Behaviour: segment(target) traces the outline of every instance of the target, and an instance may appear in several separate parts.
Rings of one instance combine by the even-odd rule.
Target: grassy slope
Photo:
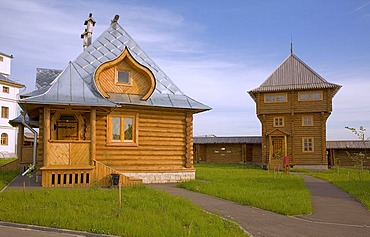
[[[362,203],[370,210],[370,170],[363,170],[363,178],[364,179],[360,180],[358,172],[360,171],[354,169],[350,169],[340,168],[338,173],[338,170],[331,170],[319,172],[310,172],[309,174],[319,178],[324,179],[330,182],[349,193],[353,197],[358,200]]]
[[[19,173],[18,171],[4,171],[0,170],[0,190],[1,190],[16,177]]]
[[[0,166],[2,166],[15,160],[17,159],[15,158],[3,158],[1,159],[0,160]]]
[[[173,197],[164,192],[152,190],[143,186],[123,188],[122,199],[122,209],[118,205],[118,190],[94,189],[51,189],[20,191],[6,191],[0,194],[0,220],[61,228],[80,230],[103,234],[110,234],[126,236],[245,236],[238,225],[214,215],[206,213],[187,200],[177,197]]]
[[[275,177],[267,171],[256,168],[250,166],[234,164],[201,164],[196,166],[196,180],[179,184],[180,187],[230,200],[242,204],[256,207],[287,215],[291,215],[308,214],[312,212],[311,199],[310,192],[306,187],[301,177],[294,175],[290,175],[280,174]]]

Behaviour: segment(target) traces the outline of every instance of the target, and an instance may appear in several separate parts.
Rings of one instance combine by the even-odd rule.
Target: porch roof
[[[29,97],[19,100],[19,104],[25,104],[29,103],[38,104],[49,104],[68,105],[91,106],[101,106],[114,107],[117,105],[111,102],[100,96],[94,95],[93,93],[83,80],[72,62],[70,62],[66,69],[58,75],[54,81],[52,81],[48,88],[45,86],[46,91],[43,93]],[[41,88],[36,91],[40,91],[43,89]]]

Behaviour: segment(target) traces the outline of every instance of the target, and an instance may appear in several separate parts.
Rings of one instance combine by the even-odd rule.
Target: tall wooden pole
[[[49,155],[48,157],[49,149],[50,131],[50,108],[47,106],[45,106],[44,109],[44,131],[43,135],[44,157],[44,166],[49,166]]]

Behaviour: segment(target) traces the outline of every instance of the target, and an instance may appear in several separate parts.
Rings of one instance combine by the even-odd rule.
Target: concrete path
[[[109,237],[115,237],[113,236],[95,234],[81,231],[75,231],[62,229],[58,229],[31,225],[12,223],[6,222],[0,222],[0,237],[57,237],[103,237],[101,236]]]
[[[253,236],[284,237],[297,237],[302,236],[328,237],[326,236],[347,237],[353,236],[360,237],[370,237],[370,212],[361,204],[352,198],[345,192],[340,190],[333,185],[325,181],[312,177],[304,176],[304,180],[312,195],[314,214],[306,216],[284,216],[271,212],[247,206],[243,206],[233,202],[183,189],[176,188],[176,184],[151,184],[150,187],[166,191],[174,195],[185,197],[202,208],[209,212],[216,213],[224,217],[235,221],[241,225],[245,230]]]

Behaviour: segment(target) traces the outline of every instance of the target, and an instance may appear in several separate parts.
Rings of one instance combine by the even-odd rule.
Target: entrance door
[[[283,167],[283,160],[285,153],[285,137],[279,136],[274,136],[276,137],[271,137],[271,141],[270,146],[271,144],[270,153],[270,161],[275,168],[279,168],[278,169]]]

